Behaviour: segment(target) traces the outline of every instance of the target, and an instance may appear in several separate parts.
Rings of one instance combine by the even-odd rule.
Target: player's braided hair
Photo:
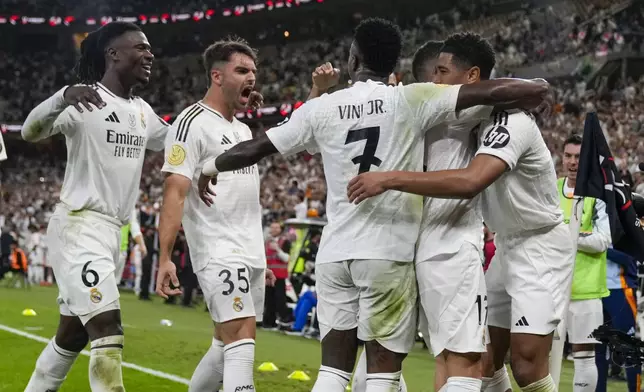
[[[108,44],[115,38],[129,31],[142,31],[139,27],[131,23],[117,21],[105,25],[89,34],[81,44],[80,49],[80,57],[76,66],[76,74],[80,83],[88,84],[92,84],[101,80],[105,72],[106,65],[105,62],[105,51]]]

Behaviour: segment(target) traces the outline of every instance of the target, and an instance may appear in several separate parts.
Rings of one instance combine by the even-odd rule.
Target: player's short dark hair
[[[140,27],[134,24],[126,22],[117,21],[109,23],[94,31],[88,34],[86,38],[82,41],[80,48],[80,57],[76,66],[76,71],[77,77],[81,83],[92,84],[101,80],[105,72],[106,65],[105,62],[105,50],[108,44],[114,39],[130,31],[141,31]]]
[[[205,70],[208,82],[210,85],[211,79],[210,72],[215,64],[217,63],[230,61],[231,56],[236,53],[240,53],[249,56],[255,61],[257,61],[257,52],[251,47],[247,41],[239,37],[232,36],[225,39],[217,41],[206,48],[202,56],[203,63]]]
[[[566,146],[570,144],[577,145],[581,145],[582,143],[582,136],[578,134],[573,134],[566,138],[566,139],[563,144],[564,150]]]
[[[367,18],[360,23],[356,28],[354,34],[355,43],[359,50],[364,67],[377,74],[384,77],[388,76],[394,71],[402,50],[402,35],[399,27],[395,24],[387,20],[380,18]]]
[[[418,48],[413,57],[412,64],[412,73],[416,81],[420,81],[423,69],[428,61],[436,58],[439,54],[443,45],[443,41],[435,41],[431,40],[426,42]]]
[[[477,34],[469,32],[459,33],[450,35],[445,41],[441,52],[450,53],[453,55],[453,61],[464,68],[479,67],[481,79],[489,79],[492,71],[495,65],[495,52],[491,44],[481,36]]]

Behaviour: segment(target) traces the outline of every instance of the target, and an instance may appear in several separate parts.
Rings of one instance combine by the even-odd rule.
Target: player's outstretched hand
[[[358,175],[349,182],[347,189],[347,194],[350,202],[357,204],[366,199],[381,194],[387,190],[384,185],[389,178],[389,173],[375,172],[366,172]]]
[[[257,110],[262,107],[264,102],[262,94],[256,91],[252,91],[249,97],[248,105],[251,109],[256,110]]]
[[[179,281],[177,277],[175,264],[168,259],[159,263],[159,267],[157,275],[156,289],[156,293],[163,298],[167,299],[170,296],[180,295],[182,293]],[[172,289],[171,285],[176,287]]]
[[[207,176],[202,173],[199,178],[198,183],[199,195],[201,199],[208,207],[212,206],[213,202],[213,198],[216,194],[209,184],[216,185],[217,181],[217,176],[211,177]]]
[[[142,242],[142,247],[141,245],[139,250],[141,255],[141,257],[142,259],[146,257],[148,253],[147,247],[144,242],[143,244]]]
[[[75,108],[82,114],[83,110],[81,104],[90,111],[93,111],[91,104],[95,106],[99,110],[107,105],[96,90],[90,86],[86,85],[75,85],[67,88],[64,93],[65,102]]]
[[[272,287],[274,286],[276,282],[276,278],[273,272],[269,269],[266,270],[265,282],[266,286]]]
[[[334,68],[330,62],[328,62],[316,68],[312,74],[312,79],[313,85],[320,91],[325,92],[339,83],[340,75],[340,69]]]

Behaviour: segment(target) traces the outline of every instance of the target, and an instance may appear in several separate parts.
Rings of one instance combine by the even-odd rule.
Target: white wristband
[[[202,172],[204,175],[212,177],[218,174],[219,172],[215,164],[216,158],[213,158],[205,163],[202,169]]]

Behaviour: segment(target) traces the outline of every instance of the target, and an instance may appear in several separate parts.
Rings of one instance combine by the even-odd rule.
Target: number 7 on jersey
[[[362,154],[352,158],[352,162],[359,165],[359,174],[370,171],[371,166],[379,166],[383,162],[375,156],[379,140],[380,132],[380,127],[376,127],[372,127],[350,130],[349,131],[346,138],[345,145],[363,140],[366,140],[365,146]]]

